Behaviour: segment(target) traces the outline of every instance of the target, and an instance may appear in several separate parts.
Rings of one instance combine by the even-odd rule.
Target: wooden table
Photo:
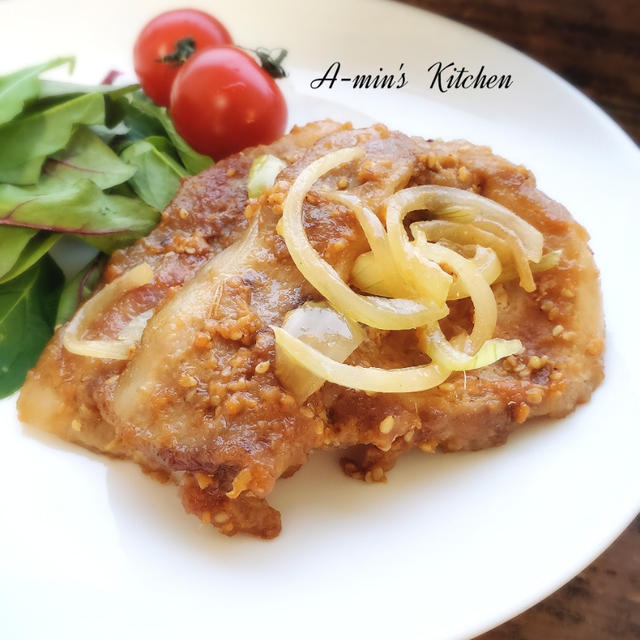
[[[408,3],[463,22],[515,47],[551,68],[581,90],[608,112],[636,142],[640,142],[640,0],[402,0]],[[481,636],[476,640],[640,640],[640,516],[609,549],[582,573],[550,597],[514,619]]]

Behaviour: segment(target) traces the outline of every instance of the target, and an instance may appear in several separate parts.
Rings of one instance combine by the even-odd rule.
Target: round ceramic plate
[[[637,453],[640,449],[636,402],[639,382],[635,271],[629,271],[640,227],[635,215],[640,158],[637,148],[605,114],[553,74],[510,48],[452,22],[395,3],[335,0],[304,4],[291,0],[193,2],[221,17],[241,44],[288,47],[290,76],[285,82],[293,123],[328,117],[363,124],[378,120],[406,132],[427,137],[467,138],[535,171],[540,189],[564,204],[592,235],[591,245],[601,270],[607,326],[606,379],[590,401],[565,420],[530,423],[501,448],[473,454],[433,455],[414,453],[402,458],[385,485],[367,485],[344,478],[330,454],[318,454],[293,478],[279,483],[271,502],[283,512],[283,534],[271,543],[241,536],[228,540],[183,511],[173,487],[154,483],[130,463],[110,461],[17,423],[14,397],[0,402],[0,513],[0,617],[4,634],[10,638],[222,637],[418,637],[433,640],[469,638],[511,617],[546,596],[593,560],[633,518],[640,505]],[[145,20],[172,3],[147,0],[29,2],[6,0],[0,4],[2,70],[68,53],[77,55],[76,80],[97,82],[110,68],[129,69],[132,41]],[[512,77],[510,88],[431,89],[434,63]],[[404,72],[408,83],[400,88],[356,88],[347,80],[310,88],[337,61],[341,76]]]

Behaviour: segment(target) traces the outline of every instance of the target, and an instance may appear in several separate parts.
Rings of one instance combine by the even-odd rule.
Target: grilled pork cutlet
[[[126,362],[72,355],[63,346],[64,327],[59,329],[24,385],[19,404],[21,419],[88,447],[131,460],[178,483],[185,508],[229,535],[242,531],[269,538],[280,531],[280,515],[265,502],[277,479],[293,474],[316,448],[344,448],[343,468],[349,475],[380,482],[401,452],[416,446],[425,451],[475,449],[502,444],[516,426],[535,416],[564,416],[587,399],[602,377],[603,326],[598,277],[584,231],[561,206],[537,191],[533,175],[482,148],[463,142],[447,143],[411,138],[378,125],[360,130],[326,121],[298,129],[271,146],[252,149],[226,159],[201,175],[186,181],[153,234],[113,256],[104,274],[105,284],[145,261],[154,273],[152,282],[125,294],[93,321],[83,338],[112,338],[141,313],[151,314],[139,344]],[[323,299],[297,269],[277,228],[288,191],[302,169],[329,152],[348,147],[364,148],[365,156],[331,171],[316,183],[303,204],[305,230],[315,250],[348,282],[355,259],[370,248],[352,210],[323,196],[323,189],[338,190],[355,197],[381,216],[381,202],[407,186],[434,184],[471,190],[511,209],[544,234],[545,252],[561,250],[559,265],[535,275],[536,290],[527,294],[515,280],[492,286],[499,309],[496,337],[521,339],[523,352],[481,369],[451,375],[444,384],[427,391],[408,393],[368,393],[327,383],[301,403],[282,385],[276,373],[273,325],[280,326],[288,313],[306,302]],[[364,340],[345,362],[388,369],[426,364],[429,360],[419,347],[415,331],[385,331],[368,328]],[[252,160],[265,152],[276,155],[287,163],[273,186],[255,201],[247,201],[247,176]],[[474,311],[468,300],[450,302],[451,313],[443,324],[452,332],[471,327]]]

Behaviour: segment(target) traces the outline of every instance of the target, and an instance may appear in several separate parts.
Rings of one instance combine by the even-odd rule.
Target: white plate
[[[601,552],[634,516],[640,505],[637,456],[640,449],[636,394],[640,387],[637,318],[637,220],[639,151],[611,120],[567,84],[524,56],[478,33],[427,13],[392,3],[334,0],[311,3],[276,1],[196,2],[219,16],[244,45],[287,46],[290,50],[288,87],[293,121],[330,116],[366,123],[375,118],[410,133],[490,144],[499,153],[534,170],[541,189],[567,206],[589,230],[602,277],[607,323],[606,381],[590,402],[566,420],[528,425],[503,448],[479,453],[429,457],[416,453],[402,458],[386,485],[366,485],[343,478],[331,455],[317,455],[295,478],[280,482],[272,501],[283,513],[283,535],[268,543],[245,537],[226,539],[183,512],[173,488],[155,484],[129,463],[112,462],[17,424],[13,398],[0,403],[1,496],[0,501],[0,618],[4,636],[12,638],[217,637],[380,637],[446,639],[469,638],[520,612],[560,586]],[[132,40],[145,19],[173,3],[148,0],[26,2],[0,2],[2,65],[6,69],[68,52],[78,54],[77,79],[95,82],[108,68],[128,68]],[[461,90],[440,94],[426,88],[428,65],[440,60],[512,75],[514,85],[508,90]],[[309,82],[337,59],[346,74],[392,72],[403,62],[410,82],[401,90],[309,89]]]

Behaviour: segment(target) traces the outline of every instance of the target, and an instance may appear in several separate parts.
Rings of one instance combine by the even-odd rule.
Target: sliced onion
[[[411,189],[404,189],[389,197],[386,202],[386,226],[391,253],[397,269],[401,276],[415,291],[420,300],[424,302],[431,300],[438,304],[445,304],[452,281],[452,277],[441,269],[439,265],[425,257],[424,253],[417,250],[408,237],[404,227],[404,219],[406,215],[420,207],[416,205],[416,199]]]
[[[492,290],[477,268],[468,260],[454,251],[437,244],[427,242],[424,236],[417,235],[416,240],[420,249],[429,259],[442,263],[446,263],[457,275],[460,282],[469,292],[474,308],[474,326],[469,338],[472,353],[477,352],[484,342],[492,338],[495,329],[497,318],[497,307]],[[439,343],[435,343],[427,354],[435,360],[441,362]]]
[[[249,171],[247,184],[248,196],[251,198],[257,198],[269,187],[273,185],[278,174],[286,167],[286,163],[281,159],[269,154],[257,156],[253,161]]]
[[[136,342],[140,340],[148,321],[152,316],[154,312],[153,308],[146,311],[134,317],[120,332],[117,337],[117,339],[123,341]]]
[[[406,329],[417,328],[447,315],[446,306],[432,302],[427,303],[404,299],[386,299],[373,296],[364,296],[355,292],[344,282],[333,268],[315,252],[305,233],[302,217],[302,208],[304,199],[311,186],[324,174],[340,165],[362,157],[365,152],[359,148],[346,148],[327,154],[307,166],[298,176],[288,193],[283,206],[282,233],[291,257],[302,274],[328,301],[334,308],[352,319],[380,329]]]
[[[437,216],[446,216],[458,222],[471,223],[497,235],[507,242],[512,252],[520,278],[520,284],[528,292],[535,290],[535,286],[528,261],[537,262],[541,259],[544,239],[541,233],[531,225],[508,209],[491,200],[465,190],[434,185],[425,185],[405,189],[396,193],[387,200],[387,216],[397,217],[398,213],[421,209],[427,209]]]
[[[272,327],[276,337],[276,343],[283,352],[305,370],[330,382],[346,387],[372,392],[403,393],[423,391],[437,386],[446,380],[451,372],[437,364],[433,364],[390,370],[372,367],[365,367],[349,365],[335,361],[278,327]]]
[[[413,200],[417,205],[413,209],[427,209],[437,216],[447,217],[447,209],[450,213],[453,207],[454,214],[449,213],[449,217],[458,221],[470,222],[491,221],[497,223],[503,228],[510,229],[520,240],[524,248],[525,255],[531,262],[538,262],[542,254],[544,239],[542,234],[534,227],[505,207],[492,200],[469,191],[455,188],[433,185],[425,185],[405,189],[391,196],[390,201],[398,196],[400,201]]]
[[[321,353],[335,361],[342,362],[361,344],[365,337],[365,332],[358,324],[350,320],[324,303],[312,303],[308,302],[289,313],[286,317],[281,329],[316,349]],[[300,404],[324,384],[324,378],[306,372],[277,345],[276,350],[276,374],[281,382],[297,399]]]
[[[475,355],[468,355],[448,341],[437,325],[428,329],[418,330],[419,342],[423,351],[429,355],[437,363],[453,371],[464,371],[488,366],[505,357],[516,354],[522,351],[522,344],[519,339],[508,340],[495,338],[485,341]],[[464,339],[458,341],[464,345],[466,336],[460,336]]]
[[[367,252],[360,255],[354,263],[351,274],[351,281],[360,290],[374,295],[386,297],[394,297],[395,286],[398,281],[388,277],[388,272],[385,272],[384,268],[379,262],[373,252]]]
[[[520,279],[519,284],[525,291],[530,292],[534,291],[536,287],[534,282],[530,263],[521,240],[512,230],[505,227],[498,222],[484,220],[476,222],[477,226],[489,231],[502,238],[510,248],[515,267]],[[541,257],[539,255],[537,263]]]
[[[556,250],[543,255],[540,261],[531,265],[531,271],[534,273],[539,273],[550,269],[558,265],[562,254],[562,250]],[[504,268],[502,272],[495,281],[495,283],[500,283],[510,281],[516,279],[519,275],[516,269],[508,266]]]
[[[436,219],[415,222],[410,226],[413,234],[415,229],[422,229],[430,242],[435,242],[444,239],[463,245],[479,245],[493,249],[503,265],[508,263],[511,258],[511,250],[508,244],[501,238],[490,232],[473,225],[447,220]]]
[[[392,256],[386,231],[376,214],[363,204],[357,196],[333,191],[322,191],[322,196],[331,201],[339,203],[351,209],[362,227],[371,249],[367,254],[361,254],[356,261],[352,270],[352,277],[362,269],[372,267],[383,276],[384,282],[378,289],[360,286],[357,281],[353,282],[358,288],[369,293],[386,297],[401,298],[410,298],[414,292],[404,282],[397,270]],[[369,259],[362,257],[369,255]]]
[[[131,348],[138,340],[127,339],[93,340],[85,340],[80,338],[96,317],[113,304],[123,295],[129,291],[149,283],[153,278],[153,271],[147,263],[142,263],[123,274],[104,287],[84,304],[69,323],[63,332],[63,346],[70,352],[81,356],[119,360],[126,360],[130,358]]]

